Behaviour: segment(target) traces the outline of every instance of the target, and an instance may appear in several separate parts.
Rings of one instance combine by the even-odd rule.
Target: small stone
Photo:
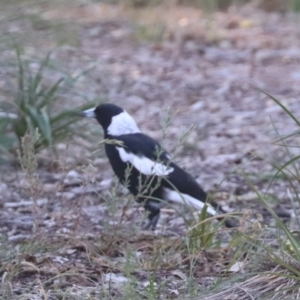
[[[128,282],[128,278],[126,278],[126,277],[119,274],[111,273],[112,272],[105,274],[104,277],[104,282],[110,282],[118,284],[122,284]]]

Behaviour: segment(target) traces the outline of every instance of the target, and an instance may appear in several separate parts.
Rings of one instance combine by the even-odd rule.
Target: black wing
[[[121,182],[126,185],[133,194],[137,195],[141,193],[140,186],[142,185],[146,186],[150,181],[154,185],[158,180],[158,176],[147,176],[132,164],[129,162],[121,158],[120,149],[121,148],[129,154],[135,155],[136,157],[142,161],[146,157],[146,163],[156,162],[160,161],[163,165],[168,165],[169,161],[168,155],[162,148],[157,141],[141,133],[137,133],[133,134],[123,135],[115,137],[108,137],[108,141],[105,145],[106,153],[109,159],[115,173]],[[129,178],[127,171],[129,167],[130,173]],[[148,192],[146,196],[150,193]]]
[[[134,154],[139,156],[143,156],[150,159],[155,162],[162,162],[166,165],[170,163],[170,157],[168,154],[161,146],[157,141],[146,135],[141,133],[135,133],[133,134],[129,134],[116,137],[116,140],[121,141],[123,144],[124,149]]]
[[[173,168],[173,171],[168,174],[161,182],[162,186],[174,190],[176,190],[182,193],[187,194],[203,202],[207,199],[207,195],[190,174],[186,172],[176,164],[172,162],[170,156],[161,146],[157,141],[148,136],[141,133],[132,134],[124,135],[117,137],[117,140],[121,141],[125,150],[139,156],[145,157],[155,162],[163,163],[166,167]]]

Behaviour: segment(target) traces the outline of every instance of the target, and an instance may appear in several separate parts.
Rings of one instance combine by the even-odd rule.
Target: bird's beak
[[[78,116],[89,118],[95,118],[96,116],[94,110],[95,112],[95,108],[91,108],[91,109],[86,110],[78,113]]]

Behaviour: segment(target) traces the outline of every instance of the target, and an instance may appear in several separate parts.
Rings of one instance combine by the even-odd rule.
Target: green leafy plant
[[[60,141],[72,136],[76,129],[76,134],[80,135],[78,128],[75,123],[78,119],[76,112],[86,109],[94,105],[92,103],[69,109],[59,109],[58,101],[61,101],[60,94],[62,90],[71,86],[82,75],[72,78],[65,76],[61,77],[49,86],[45,82],[45,77],[44,72],[49,65],[51,52],[42,61],[36,73],[30,69],[27,62],[22,58],[22,54],[20,49],[16,46],[17,66],[18,70],[17,79],[17,90],[12,104],[4,103],[0,103],[0,108],[3,108],[0,112],[0,127],[1,131],[0,138],[1,150],[7,150],[16,153],[15,149],[21,149],[21,141],[23,136],[27,133],[34,138],[37,129],[39,133],[39,137],[34,141],[34,150],[37,152],[44,148],[49,147],[55,152],[55,144]]]

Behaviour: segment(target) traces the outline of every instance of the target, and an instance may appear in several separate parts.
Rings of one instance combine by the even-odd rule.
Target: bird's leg
[[[153,206],[150,201],[146,201],[145,205],[144,206],[145,210],[149,213],[148,216],[149,221],[148,222],[143,228],[143,230],[148,230],[150,229],[154,231],[156,227],[157,223],[159,219],[160,213],[160,208]]]
[[[151,213],[148,218],[149,218],[149,220],[147,224],[143,228],[143,230],[147,230],[151,229],[153,231],[155,230],[157,223],[159,219],[160,214],[159,212],[157,213],[151,218],[150,215],[152,215]]]

